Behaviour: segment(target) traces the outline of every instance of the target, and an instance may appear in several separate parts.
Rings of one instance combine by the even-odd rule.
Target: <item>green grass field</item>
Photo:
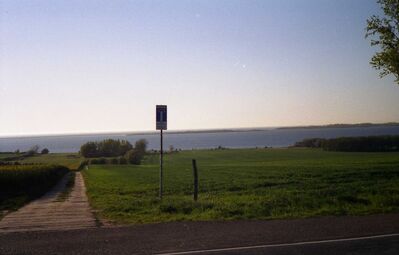
[[[50,153],[52,154],[47,154],[43,155],[39,154],[32,157],[29,157],[22,160],[19,160],[20,163],[26,163],[45,164],[53,164],[62,165],[67,167],[72,170],[76,170],[79,166],[80,162],[84,160],[78,153]]]
[[[98,210],[99,216],[120,223],[143,223],[188,220],[274,219],[279,218],[293,218],[326,215],[358,215],[399,211],[399,153],[351,153],[327,152],[319,150],[291,148],[289,149],[253,149],[185,151],[165,156],[165,195],[163,201],[158,200],[158,156],[149,156],[141,166],[123,165],[93,165],[83,172],[87,186],[89,199],[93,207]],[[200,189],[199,200],[195,204],[192,200],[192,173],[191,158],[196,158],[199,171]]]

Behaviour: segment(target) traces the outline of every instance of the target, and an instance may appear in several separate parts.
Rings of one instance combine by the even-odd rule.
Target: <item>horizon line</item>
[[[371,122],[351,123],[334,123],[314,125],[313,124],[309,125],[275,126],[251,127],[240,127],[220,128],[198,129],[181,129],[163,130],[167,133],[197,133],[204,132],[202,133],[210,132],[215,131],[213,132],[246,131],[251,131],[271,129],[286,128],[300,128],[323,127],[344,125],[388,125],[390,124],[399,125],[399,122],[395,121],[389,122],[380,122],[375,123]],[[156,134],[160,131],[154,130],[143,130],[141,131],[105,131],[83,132],[49,133],[37,134],[20,134],[0,135],[0,139],[5,138],[23,138],[46,137],[68,136],[105,135],[133,135]]]

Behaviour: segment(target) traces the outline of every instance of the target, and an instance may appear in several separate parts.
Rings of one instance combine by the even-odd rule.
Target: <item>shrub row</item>
[[[106,164],[123,165],[130,164],[134,164],[138,165],[141,164],[142,157],[132,152],[134,154],[131,158],[130,161],[128,156],[121,157],[105,158],[104,157],[100,158],[88,159],[81,162],[79,168],[77,169],[81,170],[84,169],[86,165],[92,164],[99,165]]]
[[[18,161],[4,161],[0,160],[0,166],[18,165],[44,165],[41,163],[22,163]]]
[[[18,196],[23,196],[30,200],[43,194],[54,186],[69,170],[65,166],[51,165],[4,165],[0,167],[0,201],[1,201]]]
[[[329,139],[316,138],[306,139],[302,141],[298,142],[293,146],[297,147],[301,147],[322,148],[328,151],[336,151],[359,152],[378,152],[395,151],[399,151],[399,136],[393,136],[387,135],[385,136],[378,136],[356,137],[344,137]]]
[[[126,158],[124,157],[118,157],[116,158],[106,158],[92,159],[88,162],[91,164],[128,164],[128,162]]]

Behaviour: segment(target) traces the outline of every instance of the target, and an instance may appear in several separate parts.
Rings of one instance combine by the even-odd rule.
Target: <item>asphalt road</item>
[[[395,255],[399,254],[399,233],[397,234],[393,234],[344,239],[340,239],[317,241],[312,241],[292,243],[275,244],[251,246],[223,248],[216,249],[194,250],[180,252],[164,253],[157,254],[159,255],[218,255],[222,254],[227,255],[246,254],[250,255],[269,254],[275,254],[279,255],[288,254],[349,254],[353,255],[358,254],[370,255],[372,254]]]
[[[142,225],[126,227],[98,228],[62,231],[48,231],[0,234],[0,254],[169,254],[208,254],[395,254],[399,254],[399,214],[355,217],[350,216],[338,217],[325,217],[309,219],[262,221],[205,222],[182,222]],[[356,237],[364,237],[359,239],[348,239]]]

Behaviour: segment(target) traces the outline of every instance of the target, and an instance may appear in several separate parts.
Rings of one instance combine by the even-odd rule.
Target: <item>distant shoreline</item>
[[[0,136],[0,139],[6,139],[11,138],[15,139],[22,138],[30,138],[53,137],[58,137],[75,136],[73,137],[82,136],[104,136],[111,135],[122,136],[145,135],[154,135],[159,134],[159,131],[139,131],[135,132],[101,132],[85,133],[67,134],[51,134],[29,135],[7,136]],[[214,129],[192,130],[172,130],[168,131],[168,130],[164,131],[165,134],[179,134],[202,133],[218,133],[237,132],[260,131],[271,130],[278,129],[275,127],[271,127],[267,128],[244,128],[222,129]]]
[[[265,127],[243,128],[212,129],[192,130],[175,130],[165,131],[166,134],[182,134],[205,133],[220,133],[243,132],[251,132],[273,130],[298,129],[313,129],[336,128],[353,128],[386,126],[399,126],[399,122],[389,122],[387,123],[368,123],[346,124],[338,124],[318,125],[298,126],[276,127]],[[125,131],[127,132],[103,132],[87,133],[65,134],[50,134],[30,135],[8,136],[0,136],[0,139],[6,139],[11,138],[15,139],[48,137],[85,136],[97,136],[101,135],[105,136],[110,135],[129,136],[138,135],[154,135],[159,133],[159,131],[143,131],[131,132]]]
[[[312,129],[331,128],[353,128],[358,127],[356,128],[363,127],[369,127],[388,126],[399,126],[399,122],[390,122],[386,123],[367,123],[347,124],[339,124],[319,125],[300,126],[284,127],[279,127],[275,129]]]

